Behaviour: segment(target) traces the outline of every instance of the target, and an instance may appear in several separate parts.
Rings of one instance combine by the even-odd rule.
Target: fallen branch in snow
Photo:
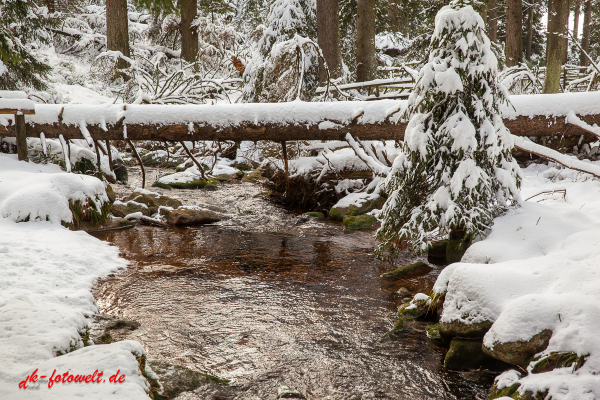
[[[525,138],[513,136],[515,147],[521,150],[534,154],[538,156],[555,162],[562,165],[567,168],[592,175],[600,179],[600,166],[584,162],[570,157],[541,145],[535,143]]]
[[[576,115],[574,111],[570,111],[567,115],[565,119],[566,123],[575,125],[584,130],[600,138],[600,127],[596,126],[589,125],[589,124],[582,120]]]
[[[142,160],[137,151],[131,140],[127,139],[126,140],[128,144],[131,148],[134,155],[138,161],[140,165],[142,173],[142,188],[145,188],[145,183],[146,179],[145,170]]]
[[[379,161],[368,147],[363,145],[362,142],[357,143],[349,132],[346,136],[346,140],[354,151],[358,158],[365,163],[368,168],[376,175],[384,177],[387,177],[390,171],[390,168]]]
[[[207,179],[204,173],[204,170],[201,164],[190,151],[187,147],[183,141],[180,142],[180,143],[187,154],[192,160],[196,165],[201,175],[203,180],[207,181]]]
[[[555,189],[557,190],[543,191],[538,193],[534,195],[529,197],[530,198],[525,199],[525,201],[528,201],[535,197],[547,194],[550,194],[559,193],[563,195],[563,200],[567,201],[566,200],[566,197],[567,193],[566,189]],[[537,201],[539,202],[543,200],[545,200],[544,199]]]

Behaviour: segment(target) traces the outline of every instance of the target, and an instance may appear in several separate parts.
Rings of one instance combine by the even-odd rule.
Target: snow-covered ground
[[[468,249],[461,262],[448,266],[438,278],[434,290],[439,293],[447,291],[442,319],[443,323],[458,320],[468,323],[487,321],[494,322],[484,339],[484,346],[491,349],[498,343],[525,341],[547,328],[553,331],[548,347],[540,356],[546,356],[552,352],[575,352],[578,356],[589,355],[584,365],[575,372],[573,367],[560,368],[544,373],[531,373],[532,363],[528,368],[528,375],[513,370],[504,373],[497,379],[500,387],[510,386],[517,381],[521,384],[519,393],[549,390],[548,396],[554,400],[599,399],[600,393],[600,344],[597,337],[600,330],[600,271],[600,182],[585,174],[538,164],[534,164],[523,170],[525,176],[522,189],[523,200],[529,199],[520,207],[495,220],[491,233],[486,239],[474,244]]]
[[[145,354],[143,347],[137,342],[129,341],[85,347],[81,338],[97,307],[90,290],[96,278],[126,266],[126,262],[118,256],[118,249],[83,232],[70,231],[60,224],[68,211],[68,199],[78,199],[85,195],[105,195],[102,183],[96,179],[88,176],[63,173],[56,165],[41,165],[17,161],[15,155],[0,154],[0,239],[0,371],[0,398],[5,399],[63,399],[81,397],[92,399],[118,398],[127,399],[147,399],[145,378],[141,375],[135,355],[140,356]],[[41,221],[15,223],[16,215],[23,215],[23,210],[41,217]],[[65,374],[66,384],[55,378],[66,373],[82,376],[90,382],[75,383]],[[26,390],[18,385],[37,370],[37,382],[28,381]],[[125,382],[111,383],[109,378],[119,370]],[[53,384],[48,380],[54,373]],[[70,351],[67,355],[55,356]]]

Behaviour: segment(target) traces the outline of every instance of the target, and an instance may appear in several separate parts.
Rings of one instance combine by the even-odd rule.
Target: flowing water
[[[245,184],[210,193],[186,192],[187,200],[221,209],[230,219],[215,225],[185,228],[162,228],[139,226],[128,230],[99,233],[98,237],[119,247],[123,257],[131,261],[129,268],[99,281],[94,293],[102,312],[140,321],[141,326],[127,337],[140,341],[150,357],[229,379],[236,385],[235,399],[275,399],[280,385],[293,386],[310,399],[485,399],[492,379],[479,373],[457,373],[442,368],[444,350],[441,344],[427,338],[425,332],[426,322],[415,323],[410,331],[391,338],[382,336],[393,327],[397,307],[401,300],[395,292],[403,285],[413,293],[429,291],[441,269],[437,267],[425,277],[391,282],[382,281],[378,275],[394,268],[369,254],[376,244],[370,232],[345,233],[339,224],[313,220],[295,226],[297,216],[258,197],[256,186]],[[180,396],[186,399],[214,399],[214,394],[200,390]],[[415,257],[407,253],[400,265],[413,262]]]

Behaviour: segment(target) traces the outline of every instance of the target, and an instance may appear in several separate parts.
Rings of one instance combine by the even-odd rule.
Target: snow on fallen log
[[[567,168],[590,174],[600,178],[600,166],[593,164],[584,162],[556,151],[535,143],[526,138],[518,137],[513,135],[515,147],[519,149],[558,163]]]

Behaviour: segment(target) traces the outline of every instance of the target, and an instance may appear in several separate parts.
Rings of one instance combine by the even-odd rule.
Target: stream
[[[382,337],[394,326],[396,309],[402,300],[395,291],[404,286],[412,293],[428,293],[442,268],[437,266],[426,276],[392,282],[381,281],[379,275],[395,267],[377,260],[370,253],[376,245],[371,232],[345,232],[341,224],[328,221],[312,220],[297,225],[298,215],[272,203],[263,195],[261,186],[245,183],[240,185],[223,185],[216,192],[175,190],[159,192],[182,199],[185,204],[200,204],[225,214],[229,218],[216,224],[184,228],[162,228],[139,225],[132,229],[103,232],[94,235],[119,247],[122,257],[130,261],[129,267],[99,281],[93,292],[101,312],[137,321],[142,325],[126,337],[143,343],[149,357],[228,379],[235,388],[232,397],[223,397],[208,387],[182,394],[177,399],[276,399],[278,388],[290,385],[310,399],[485,399],[493,377],[479,372],[459,373],[443,369],[444,346],[426,337],[425,328],[430,322],[418,322],[407,332],[391,337]],[[396,267],[419,260],[408,252],[397,261]],[[120,187],[117,191],[131,192],[132,188]]]

